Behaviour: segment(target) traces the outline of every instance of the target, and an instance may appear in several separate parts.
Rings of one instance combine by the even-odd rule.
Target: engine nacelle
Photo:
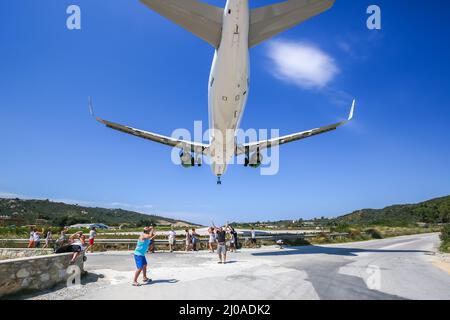
[[[258,153],[254,153],[250,158],[250,160],[247,156],[245,160],[245,164],[246,168],[248,166],[255,169],[260,167],[262,163],[263,159],[263,156],[260,154],[262,153],[256,152]]]
[[[195,165],[195,161],[194,156],[190,153],[188,152],[186,153],[182,151],[181,150],[180,155],[181,165],[186,168],[194,167]]]

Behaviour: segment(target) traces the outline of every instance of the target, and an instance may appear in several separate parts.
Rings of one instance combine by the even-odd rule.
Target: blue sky
[[[209,167],[185,170],[170,162],[170,148],[109,130],[94,121],[87,112],[87,96],[93,96],[97,114],[104,118],[169,136],[177,128],[193,129],[194,120],[207,121],[207,85],[213,50],[209,45],[135,1],[77,0],[18,0],[0,2],[0,195],[61,200],[89,205],[120,207],[208,224],[213,218],[215,222],[292,219],[340,215],[357,209],[420,201],[450,193],[449,147],[450,51],[449,3],[445,1],[396,1],[338,1],[331,10],[251,50],[251,90],[242,128],[279,128],[282,135],[330,124],[346,117],[353,96],[358,100],[355,121],[335,132],[280,147],[280,172],[274,176],[261,176],[257,170],[236,166],[229,167],[222,186],[218,187]],[[292,67],[300,73],[310,65],[296,59],[296,51],[322,55],[318,69],[324,76],[313,74],[313,85],[304,85],[312,79],[280,71],[282,67]],[[82,31],[69,31],[66,27],[66,8],[71,4],[80,5],[82,12]],[[372,4],[380,5],[382,12],[382,31],[366,29],[366,8]],[[287,44],[294,48],[292,61],[275,60],[277,48]],[[251,1],[257,6],[276,1]],[[225,1],[211,1],[222,7]]]

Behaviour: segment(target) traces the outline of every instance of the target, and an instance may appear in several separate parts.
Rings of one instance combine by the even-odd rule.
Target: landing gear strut
[[[221,179],[220,175],[219,177],[218,175],[217,185],[221,185],[222,184]]]

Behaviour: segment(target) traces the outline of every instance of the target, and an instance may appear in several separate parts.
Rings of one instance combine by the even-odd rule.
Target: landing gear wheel
[[[221,185],[222,184],[221,179],[220,175],[219,177],[218,175],[217,185]]]

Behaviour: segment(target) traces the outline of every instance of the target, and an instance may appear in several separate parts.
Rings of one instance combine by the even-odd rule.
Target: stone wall
[[[37,256],[48,255],[53,253],[53,249],[31,249],[9,248],[0,248],[0,260],[14,259],[21,258]]]
[[[42,290],[50,288],[59,283],[67,281],[69,275],[66,270],[70,265],[70,261],[72,258],[72,253],[65,253],[63,254],[50,254],[30,257],[5,260],[0,260],[0,298],[21,292]],[[77,259],[74,264],[79,267],[83,274],[84,268],[83,255],[80,255]]]

